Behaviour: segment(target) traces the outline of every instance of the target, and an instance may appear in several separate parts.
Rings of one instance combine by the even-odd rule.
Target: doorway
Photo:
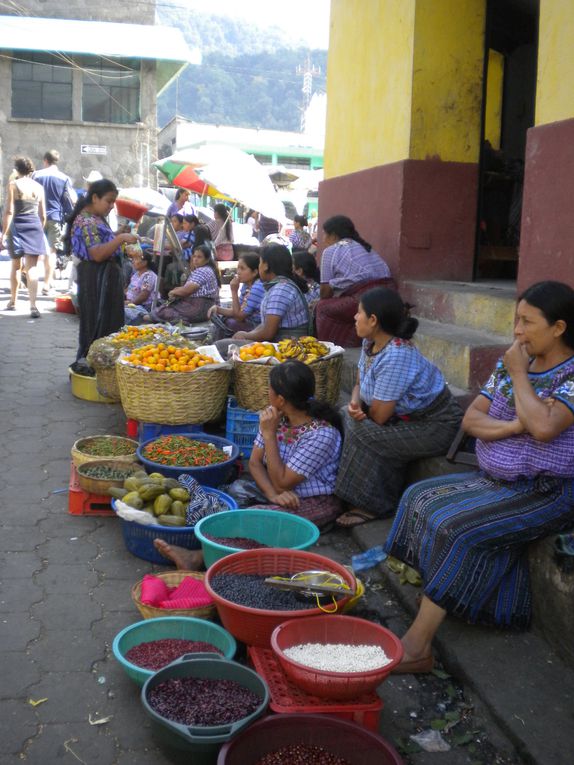
[[[516,279],[518,266],[526,136],[527,131],[534,123],[537,65],[539,0],[487,0],[482,124],[475,265],[474,270],[475,279]]]

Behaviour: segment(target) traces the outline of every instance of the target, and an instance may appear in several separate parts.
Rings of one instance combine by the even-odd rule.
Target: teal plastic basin
[[[206,534],[217,537],[245,537],[253,539],[270,547],[303,550],[310,548],[318,540],[320,532],[317,526],[308,520],[293,514],[273,510],[249,508],[218,513],[201,519],[194,527],[196,537],[201,543],[206,568],[225,556],[238,552],[241,548],[229,547],[207,539]]]

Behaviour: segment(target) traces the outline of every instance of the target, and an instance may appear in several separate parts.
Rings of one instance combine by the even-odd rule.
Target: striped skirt
[[[523,629],[529,625],[531,613],[531,599],[527,553],[527,544],[537,539],[572,527],[574,520],[574,479],[543,477],[507,482],[492,479],[483,473],[474,472],[440,477],[420,482],[408,488],[402,497],[397,515],[385,546],[386,552],[413,567],[421,574],[425,596],[448,612],[471,622]]]
[[[346,407],[341,410],[345,434],[342,453],[335,490],[335,494],[353,506],[373,515],[384,517],[395,513],[404,485],[408,463],[419,458],[445,455],[460,426],[462,418],[462,410],[446,387],[431,405],[410,415],[410,419],[379,425],[369,419],[358,422],[349,416]]]

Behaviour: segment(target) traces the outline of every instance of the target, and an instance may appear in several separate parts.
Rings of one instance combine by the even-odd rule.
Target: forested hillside
[[[299,66],[304,66],[309,53],[313,65],[320,68],[322,74],[313,80],[313,91],[325,90],[326,51],[318,50],[309,52],[306,48],[291,46],[279,29],[260,30],[256,26],[233,19],[210,16],[181,16],[181,10],[162,6],[160,22],[180,28],[190,46],[199,47],[203,55],[202,66],[189,66],[158,100],[158,126],[163,126],[177,114],[199,122],[287,130],[298,130],[300,125],[303,75],[296,73]]]

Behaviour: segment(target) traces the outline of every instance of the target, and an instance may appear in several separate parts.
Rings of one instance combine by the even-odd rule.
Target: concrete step
[[[511,345],[511,336],[500,335],[475,329],[420,318],[418,331],[415,336],[416,345],[424,355],[441,369],[449,385],[465,390],[476,391],[484,384],[499,357]]]
[[[414,306],[412,314],[430,320],[502,335],[511,335],[514,321],[516,290],[515,284],[506,282],[484,283],[475,283],[440,281],[418,281],[413,280],[404,282],[401,288],[401,297]]]

